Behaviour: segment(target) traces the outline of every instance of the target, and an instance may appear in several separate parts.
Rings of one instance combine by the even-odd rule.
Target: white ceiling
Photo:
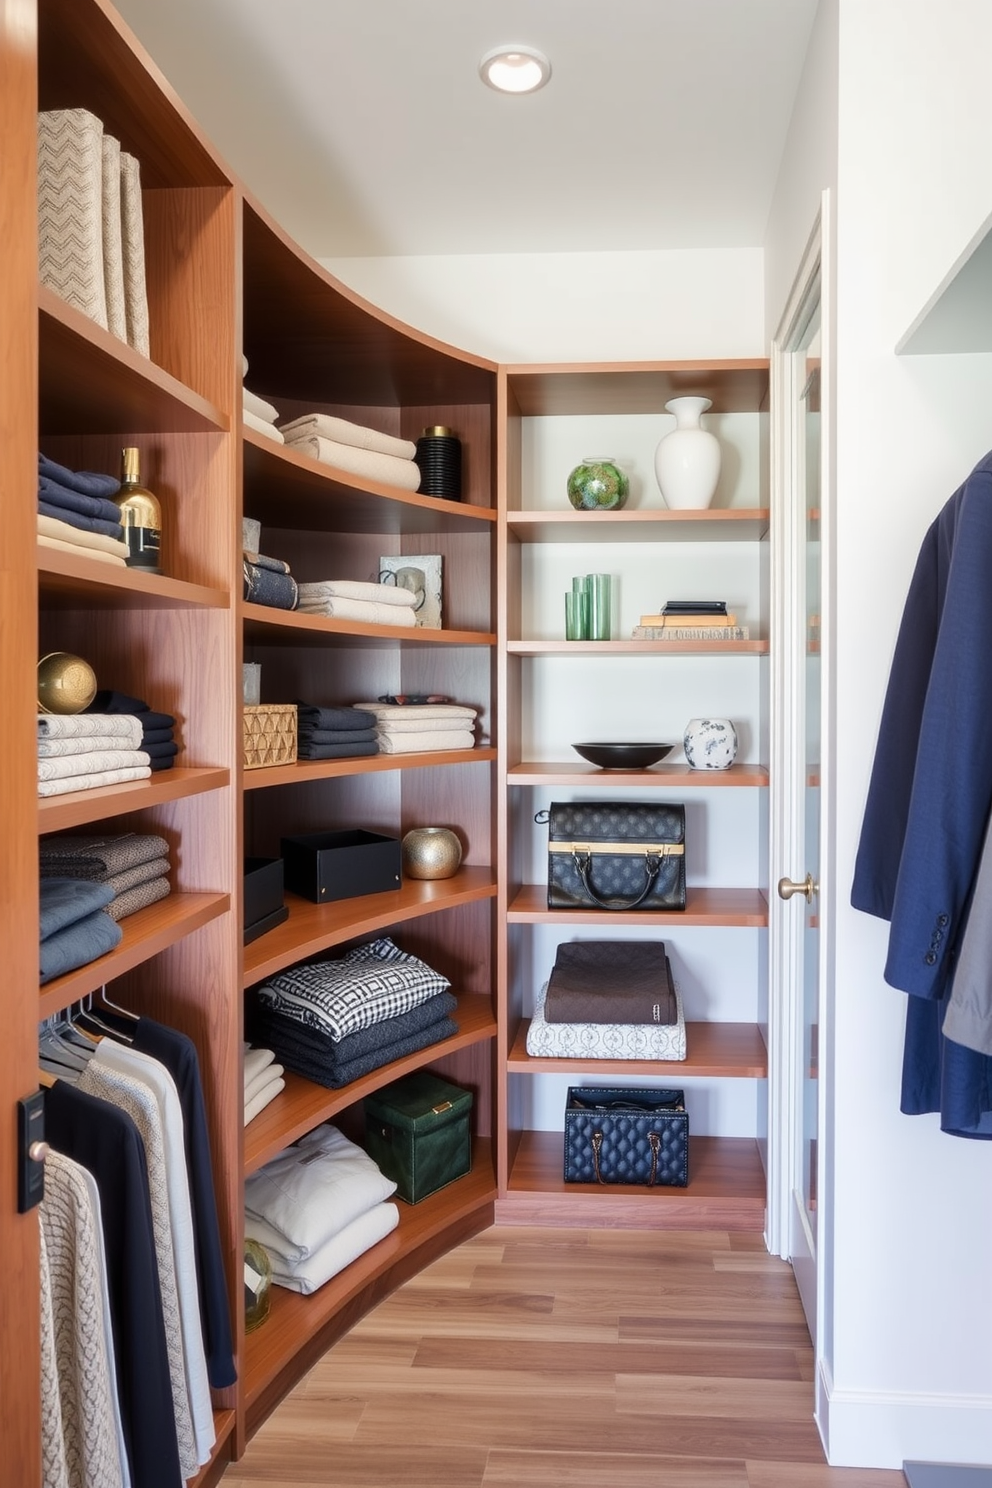
[[[752,247],[761,245],[817,0],[163,0],[116,0],[117,6],[229,165],[299,243],[316,257]],[[482,84],[476,68],[483,53],[504,41],[531,44],[550,56],[554,75],[542,91],[522,98],[499,95]]]

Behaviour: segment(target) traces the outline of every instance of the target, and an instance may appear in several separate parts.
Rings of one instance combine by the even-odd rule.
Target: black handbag
[[[553,802],[547,812],[536,813],[535,822],[547,821],[549,829],[548,909],[578,909],[679,911],[685,909],[685,810],[682,804],[621,802]]]
[[[688,1119],[682,1090],[603,1087],[569,1087],[565,1112],[564,1181],[604,1185],[623,1184],[686,1187],[688,1182]]]

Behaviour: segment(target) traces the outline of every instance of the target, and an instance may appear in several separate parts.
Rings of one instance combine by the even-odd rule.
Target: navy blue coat
[[[913,1113],[941,1110],[943,1129],[964,1135],[992,1137],[992,1060],[941,1038],[940,1027],[957,947],[966,917],[992,801],[992,653],[989,624],[992,607],[992,454],[986,456],[943,508],[925,536],[907,596],[884,703],[854,875],[852,905],[891,922],[884,974],[887,983],[910,994],[904,1057],[902,1110]]]

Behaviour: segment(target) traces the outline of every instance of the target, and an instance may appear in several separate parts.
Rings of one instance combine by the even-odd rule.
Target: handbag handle
[[[652,1154],[651,1169],[647,1184],[648,1188],[655,1185],[661,1142],[659,1134],[655,1132],[649,1132],[648,1139]],[[603,1131],[593,1131],[591,1139],[594,1171],[597,1183],[605,1186],[600,1169],[600,1154],[603,1138]]]
[[[625,902],[609,901],[600,896],[591,883],[590,872],[592,854],[573,852],[572,858],[585,890],[594,901],[605,909],[623,910],[636,908],[649,894],[660,871],[662,860],[660,856],[646,852],[645,857],[646,882],[642,891],[635,897]]]

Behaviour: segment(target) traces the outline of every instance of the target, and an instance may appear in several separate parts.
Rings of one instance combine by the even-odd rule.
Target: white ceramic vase
[[[716,489],[721,465],[721,450],[716,436],[701,427],[700,418],[711,406],[711,399],[686,395],[666,402],[665,409],[676,417],[676,427],[659,442],[655,454],[655,472],[660,491],[668,507],[672,509],[703,509],[709,506]]]
[[[699,770],[720,770],[729,768],[734,762],[738,748],[738,740],[734,724],[728,718],[695,718],[690,720],[684,731],[683,744],[686,759],[691,768]]]

